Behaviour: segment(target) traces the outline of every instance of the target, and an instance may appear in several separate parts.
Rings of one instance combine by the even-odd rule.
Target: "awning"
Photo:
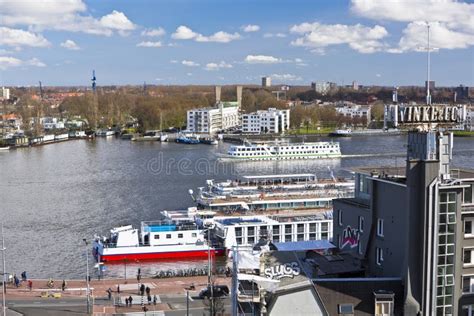
[[[288,242],[280,243],[272,243],[277,249],[279,251],[296,251],[319,250],[325,250],[329,249],[336,248],[334,245],[327,240],[311,240],[307,241]]]

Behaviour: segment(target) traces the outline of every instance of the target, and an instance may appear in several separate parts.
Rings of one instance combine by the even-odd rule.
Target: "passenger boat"
[[[252,160],[276,160],[299,159],[312,159],[333,158],[337,158],[341,157],[340,146],[338,142],[325,142],[303,143],[250,143],[245,141],[243,145],[237,145],[231,146],[225,158]]]
[[[133,260],[146,260],[172,258],[188,258],[207,257],[209,254],[216,255],[216,248],[210,247],[205,237],[206,230],[199,228],[195,222],[185,218],[180,220],[170,220],[147,222],[142,222],[140,230],[134,228],[130,225],[111,229],[109,236],[105,237],[96,236],[93,245],[93,251],[96,258],[99,262],[103,262]]]
[[[245,214],[250,211],[259,213],[278,212],[289,210],[295,211],[313,209],[313,210],[332,209],[332,200],[336,198],[353,197],[355,184],[352,179],[337,178],[333,176],[329,179],[319,179],[313,174],[288,174],[284,175],[266,175],[244,176],[239,179],[215,183],[213,180],[207,180],[207,187],[200,187],[196,199],[198,208],[218,212],[224,214]]]
[[[0,146],[0,152],[3,151],[9,151],[10,150],[10,146]]]
[[[352,130],[350,129],[339,129],[329,134],[329,136],[338,137],[350,137],[352,134]]]

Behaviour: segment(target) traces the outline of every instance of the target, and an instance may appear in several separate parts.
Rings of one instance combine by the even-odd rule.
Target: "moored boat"
[[[183,134],[181,134],[177,137],[175,141],[176,143],[191,144],[199,144],[200,142],[200,141],[197,137],[191,136],[187,136]]]
[[[338,137],[350,137],[352,134],[352,130],[350,129],[339,129],[329,134],[329,136]]]
[[[134,228],[130,225],[111,229],[109,237],[100,237],[96,236],[93,246],[93,251],[98,261],[105,262],[131,260],[143,260],[181,258],[192,258],[205,257],[216,254],[216,249],[210,247],[205,237],[205,231],[197,226],[195,222],[187,220],[169,220],[149,222],[142,222],[140,231]]]

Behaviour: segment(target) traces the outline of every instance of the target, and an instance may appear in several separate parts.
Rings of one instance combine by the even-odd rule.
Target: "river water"
[[[194,204],[187,190],[204,186],[206,179],[222,180],[246,174],[294,173],[309,172],[328,177],[331,171],[336,175],[349,175],[350,168],[372,166],[403,166],[405,162],[406,136],[362,136],[339,139],[343,154],[365,156],[326,160],[301,160],[278,162],[234,162],[218,160],[215,152],[224,153],[230,145],[223,142],[217,146],[148,142],[136,143],[113,138],[92,140],[77,140],[39,147],[14,150],[0,154],[0,213],[4,226],[7,272],[20,274],[25,269],[30,277],[41,278],[80,278],[84,276],[86,263],[86,250],[90,252],[90,246],[86,247],[82,239],[91,240],[96,233],[105,234],[110,228],[126,224],[138,225],[142,221],[158,219],[160,210],[183,209]],[[133,275],[139,266],[144,274],[154,274],[158,271],[172,268],[205,267],[205,259],[185,262],[128,263],[128,267],[122,264],[107,265],[104,274],[110,277],[114,276]],[[474,169],[474,138],[455,138],[454,155],[454,166]],[[310,139],[305,140],[327,140],[323,138]]]

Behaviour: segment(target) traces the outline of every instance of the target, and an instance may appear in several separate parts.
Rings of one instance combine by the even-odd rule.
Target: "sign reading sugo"
[[[394,104],[387,106],[385,116],[386,120],[392,122],[395,128],[396,127],[430,124],[446,126],[452,126],[457,125],[465,121],[466,115],[466,109],[465,105],[414,105]]]

